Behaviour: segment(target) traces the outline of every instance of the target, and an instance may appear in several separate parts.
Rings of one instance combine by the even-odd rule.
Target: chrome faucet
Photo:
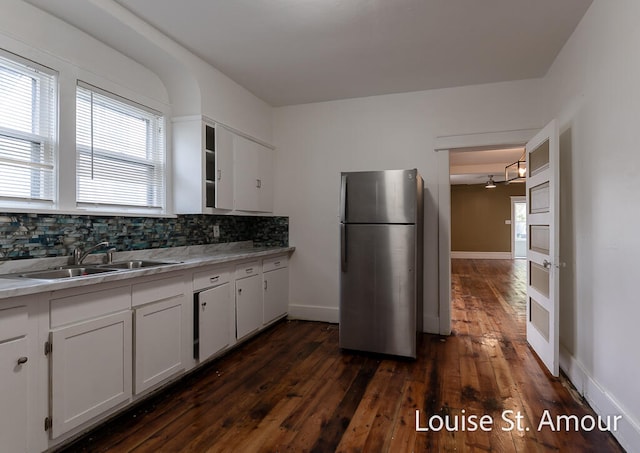
[[[93,251],[99,248],[104,247],[109,247],[109,241],[104,241],[95,245],[84,251],[79,247],[75,248],[73,252],[72,265],[81,265],[86,257]]]

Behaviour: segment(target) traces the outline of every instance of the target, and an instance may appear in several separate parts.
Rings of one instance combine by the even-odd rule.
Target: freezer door
[[[416,222],[417,190],[417,170],[397,170],[362,172],[342,173],[341,206],[341,223],[393,223],[410,224]]]
[[[415,244],[416,230],[414,225],[359,225],[345,225],[342,231],[345,246],[341,274],[340,325],[340,348],[381,353],[416,358],[416,248]]]

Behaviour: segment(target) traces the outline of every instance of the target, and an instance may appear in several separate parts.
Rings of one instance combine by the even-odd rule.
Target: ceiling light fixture
[[[489,175],[489,179],[486,184],[485,187],[487,189],[497,188],[496,187],[496,185],[493,179],[493,176],[491,175]]]
[[[516,181],[520,182],[525,180],[526,174],[526,162],[522,160],[519,160],[505,167],[505,182],[514,182]]]

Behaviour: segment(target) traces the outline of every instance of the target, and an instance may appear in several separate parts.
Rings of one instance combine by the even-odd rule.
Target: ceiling
[[[91,34],[92,25],[100,20],[82,11],[93,11],[82,7],[84,2],[97,4],[115,1],[181,44],[271,105],[277,106],[533,78],[543,77],[593,0],[243,0],[63,0],[26,0]],[[102,32],[100,38],[109,43],[109,36]],[[127,47],[117,49],[127,55]],[[110,33],[117,34],[115,26]]]
[[[450,171],[450,182],[455,185],[470,184],[485,184],[491,175],[496,183],[505,181],[505,167],[515,162],[524,157],[524,147],[513,147],[500,149],[496,149],[491,147],[483,148],[467,148],[451,150],[449,155]]]

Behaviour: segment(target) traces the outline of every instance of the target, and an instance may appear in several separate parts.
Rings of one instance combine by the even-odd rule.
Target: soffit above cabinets
[[[118,5],[147,22],[221,71],[238,83],[273,106],[292,105],[312,102],[543,77],[593,0],[393,0],[246,0],[224,1],[193,0],[186,2],[171,0],[104,0],[100,2],[28,0],[28,2],[53,14],[135,58],[136,44],[130,40],[128,46],[119,38],[123,28],[114,25],[105,5]]]

